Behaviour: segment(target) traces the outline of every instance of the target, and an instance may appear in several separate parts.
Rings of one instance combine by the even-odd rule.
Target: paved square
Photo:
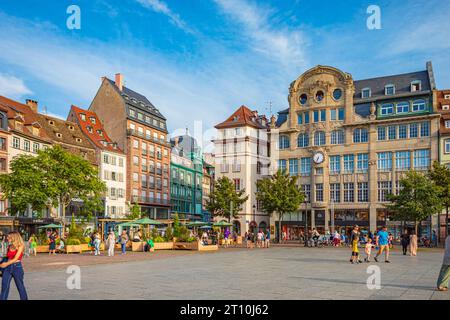
[[[24,264],[27,271],[25,280],[30,299],[192,299],[196,300],[211,299],[406,299],[450,299],[450,293],[434,291],[435,285],[442,259],[443,251],[435,249],[420,250],[417,257],[403,256],[397,250],[391,254],[391,264],[379,263],[352,265],[348,261],[350,254],[349,249],[335,248],[274,247],[269,249],[223,249],[213,253],[176,252],[138,253],[139,261],[113,261],[108,257],[84,257],[70,256],[72,261],[94,259],[100,264],[81,264],[81,290],[70,290],[66,288],[66,267],[70,263],[65,256],[28,258],[37,260],[32,263],[42,263],[39,259],[46,260],[45,265],[52,270],[45,271],[41,268],[32,268],[27,270],[27,259]],[[381,290],[368,290],[366,283],[369,276],[366,269],[370,265],[378,265],[381,270]],[[10,299],[18,299],[17,290],[12,282]]]

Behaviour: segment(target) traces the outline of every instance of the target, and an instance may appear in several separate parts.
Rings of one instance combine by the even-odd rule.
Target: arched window
[[[290,145],[289,137],[285,135],[280,135],[279,138],[279,149],[287,149],[291,146]]]
[[[359,128],[360,129],[355,129],[353,133],[353,142],[356,143],[361,143],[368,142],[368,131],[367,129]]]
[[[413,112],[424,111],[426,110],[426,101],[423,99],[418,99],[420,100],[416,100],[413,102],[412,109]]]
[[[325,132],[323,131],[316,131],[314,134],[314,145],[316,146],[325,145],[326,141],[325,140]]]
[[[335,130],[331,132],[331,144],[344,144],[345,142],[345,137],[344,130]]]
[[[397,113],[405,113],[409,112],[409,102],[401,102],[397,103]]]
[[[381,105],[381,115],[386,115],[393,114],[394,110],[394,105],[392,103],[389,103]]]
[[[309,145],[309,137],[308,133],[301,133],[298,135],[297,144],[299,148],[305,147],[308,147]]]

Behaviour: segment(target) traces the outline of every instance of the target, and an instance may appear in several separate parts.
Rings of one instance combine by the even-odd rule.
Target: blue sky
[[[239,0],[72,0],[36,1],[32,0],[10,1],[2,0],[0,4],[0,93],[16,99],[34,98],[52,114],[66,117],[71,104],[87,108],[98,89],[102,75],[113,78],[116,72],[123,73],[127,86],[146,95],[167,118],[170,131],[181,132],[187,125],[192,131],[195,121],[201,121],[205,141],[213,135],[211,128],[243,104],[268,115],[271,100],[273,112],[286,108],[289,84],[303,72],[317,64],[334,66],[352,74],[354,79],[358,79],[423,70],[428,59],[433,62],[438,88],[450,88],[450,36],[449,1],[344,1],[273,0],[269,1]],[[70,30],[66,28],[67,6],[77,4],[81,10],[81,30]],[[381,30],[370,30],[366,28],[367,7],[373,4],[381,8]]]

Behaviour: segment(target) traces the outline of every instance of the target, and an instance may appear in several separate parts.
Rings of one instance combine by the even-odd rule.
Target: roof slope
[[[246,106],[243,105],[237,109],[228,119],[221,123],[215,126],[216,129],[229,128],[246,126],[250,126],[259,129],[265,129],[268,127],[261,123],[261,117],[253,112]]]
[[[92,111],[82,109],[76,106],[72,105],[71,109],[82,132],[95,146],[103,150],[114,152],[118,152],[122,153],[122,150],[118,148],[116,144],[109,137],[96,113]],[[81,114],[85,114],[85,120],[82,119]]]

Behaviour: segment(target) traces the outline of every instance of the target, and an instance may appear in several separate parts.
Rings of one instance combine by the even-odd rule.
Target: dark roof
[[[122,91],[120,91],[115,84],[113,80],[106,78],[122,97],[125,103],[146,112],[148,112],[157,117],[161,119],[166,120],[166,119],[160,112],[145,96],[138,93],[132,90],[125,86],[122,86]]]
[[[287,119],[289,112],[289,108],[286,109],[278,112],[278,116],[276,122],[276,127],[280,127],[283,123],[287,121]]]
[[[364,103],[362,104],[358,104],[354,106],[355,108],[355,113],[362,117],[368,117],[370,114],[370,110],[371,104],[369,103]]]
[[[395,87],[395,95],[388,96],[391,97],[403,94],[407,94],[411,93],[411,82],[417,80],[421,80],[421,91],[429,92],[432,88],[428,74],[427,70],[422,71],[403,74],[379,77],[375,78],[354,81],[355,90],[354,99],[361,99],[361,93],[362,89],[367,88],[371,88],[371,98],[374,98],[382,96],[385,97],[385,86],[392,83]]]
[[[181,136],[171,138],[172,152],[173,152],[181,156],[186,156],[190,153],[194,153],[198,151],[198,145],[196,139],[186,134]],[[179,138],[178,139],[178,143],[176,146],[175,139]]]

